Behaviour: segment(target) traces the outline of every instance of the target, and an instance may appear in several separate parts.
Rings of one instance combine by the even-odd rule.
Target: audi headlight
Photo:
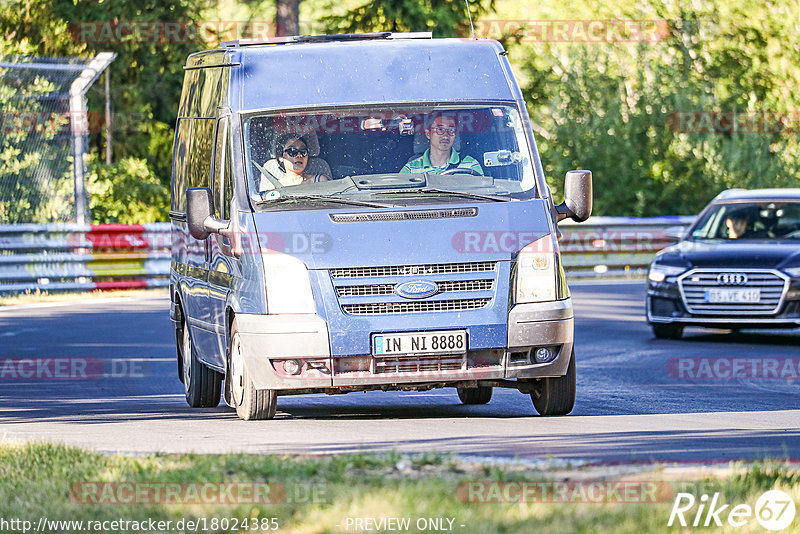
[[[315,314],[316,310],[309,273],[305,263],[290,255],[271,251],[262,254],[264,268],[267,302],[267,314]]]
[[[654,262],[650,267],[648,278],[650,281],[657,282],[663,282],[668,277],[677,276],[685,272],[688,268],[684,267],[658,264]]]
[[[794,278],[800,278],[800,267],[793,267],[791,268],[784,268],[783,271],[791,277]]]
[[[551,235],[547,235],[525,246],[520,252],[517,259],[515,286],[515,303],[526,303],[556,300],[555,257]]]

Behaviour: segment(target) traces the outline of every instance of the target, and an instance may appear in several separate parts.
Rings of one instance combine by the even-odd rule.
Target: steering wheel
[[[260,165],[254,161],[252,161],[253,165],[260,171],[262,175],[266,177],[267,179],[274,187],[276,189],[282,188],[284,186],[275,178],[274,178],[272,174],[267,171]]]
[[[446,170],[440,173],[440,175],[468,174],[474,176],[486,176],[472,168],[461,168],[457,167],[455,168]]]

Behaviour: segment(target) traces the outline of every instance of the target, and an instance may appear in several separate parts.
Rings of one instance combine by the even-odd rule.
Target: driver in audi
[[[468,155],[461,156],[453,147],[457,130],[456,126],[457,122],[454,114],[438,112],[426,118],[425,134],[430,143],[430,147],[420,156],[408,162],[399,172],[404,173],[424,173],[439,174],[455,169],[463,169],[468,173],[483,175],[483,170],[478,161]]]

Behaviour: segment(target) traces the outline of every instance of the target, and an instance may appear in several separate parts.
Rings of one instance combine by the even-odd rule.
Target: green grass
[[[172,520],[206,518],[276,518],[282,532],[313,533],[348,532],[346,518],[373,518],[408,517],[414,533],[418,518],[453,518],[453,532],[473,533],[590,532],[636,533],[665,531],[672,504],[671,494],[656,503],[473,503],[460,501],[455,490],[465,481],[531,481],[577,479],[586,482],[597,479],[664,481],[673,489],[698,495],[720,491],[724,503],[754,503],[763,491],[776,488],[789,492],[800,506],[799,473],[796,466],[765,462],[746,466],[733,464],[720,475],[703,475],[699,468],[637,470],[634,476],[614,468],[531,469],[523,464],[492,464],[466,463],[453,456],[429,454],[408,457],[400,454],[309,457],[262,455],[106,455],[59,445],[1,442],[0,447],[0,518],[28,520],[36,524],[41,516],[53,520]],[[155,504],[94,504],[81,502],[79,494],[70,499],[70,489],[79,482],[130,482],[153,485],[172,483],[278,483],[286,489],[286,498],[276,504],[159,503]],[[760,532],[755,520],[735,532]],[[786,532],[799,532],[797,519]],[[706,528],[701,530],[713,533],[721,529]],[[78,532],[64,527],[57,532]],[[206,532],[226,532],[220,527]],[[16,530],[0,528],[0,532],[12,532]]]

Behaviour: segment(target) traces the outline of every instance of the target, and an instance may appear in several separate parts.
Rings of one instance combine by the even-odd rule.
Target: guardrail
[[[104,290],[138,288],[166,287],[169,283],[171,234],[169,222],[139,225],[104,225],[48,224],[0,225],[0,294],[12,294],[38,290],[47,292]],[[640,276],[644,274],[654,254],[674,241],[665,234],[666,229],[677,226],[686,227],[694,218],[688,217],[633,218],[615,217],[595,217],[582,224],[563,222],[560,226],[562,237],[560,241],[564,265],[570,277]]]
[[[694,216],[669,216],[648,218],[616,217],[593,217],[582,223],[564,221],[558,225],[562,235],[560,242],[563,264],[570,278],[583,277],[635,276],[644,276],[656,252],[676,242],[675,238],[670,237],[665,233],[669,229],[678,227],[685,230],[694,220]]]
[[[33,225],[0,225],[0,294],[12,294],[38,290],[47,292],[103,290],[168,286],[170,263],[170,223],[154,223],[141,225],[121,225],[113,224],[99,225],[59,224]]]

